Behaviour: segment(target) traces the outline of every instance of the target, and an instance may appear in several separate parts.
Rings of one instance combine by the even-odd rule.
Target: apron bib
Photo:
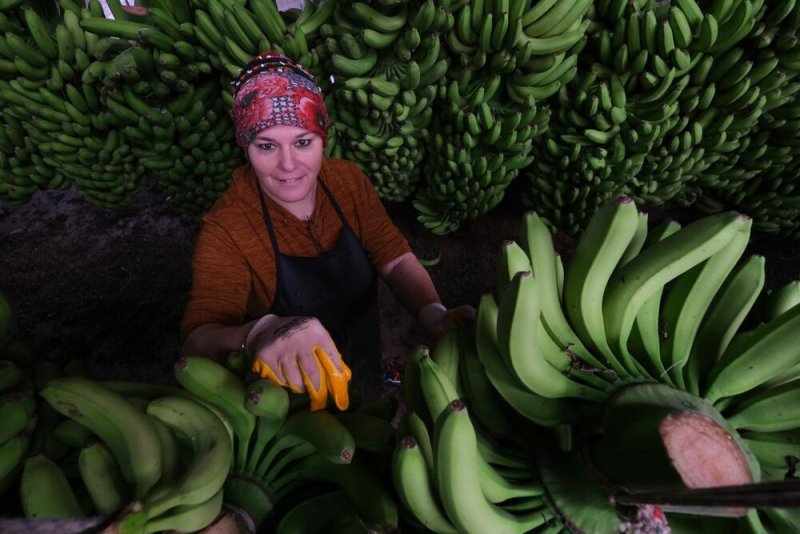
[[[321,179],[319,183],[330,200],[343,226],[338,242],[332,250],[315,257],[290,256],[280,253],[273,226],[263,194],[259,195],[265,225],[270,237],[276,260],[276,294],[269,313],[281,316],[315,316],[330,333],[344,360],[352,371],[350,392],[353,401],[368,401],[378,397],[381,389],[381,364],[379,330],[377,276],[364,250],[342,213],[336,201]]]

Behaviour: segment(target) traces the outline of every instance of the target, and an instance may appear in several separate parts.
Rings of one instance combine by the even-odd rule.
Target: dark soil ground
[[[199,224],[176,213],[155,189],[145,189],[137,193],[128,208],[111,210],[95,207],[81,200],[73,190],[38,192],[29,203],[16,207],[0,207],[0,288],[11,300],[17,318],[14,335],[28,345],[37,357],[63,364],[76,358],[86,363],[93,377],[170,383],[172,379],[172,365],[179,351],[178,328],[191,282],[191,255]],[[439,259],[429,270],[446,305],[477,304],[481,294],[493,287],[495,258],[502,240],[518,236],[523,209],[509,200],[492,212],[446,237],[431,236],[415,221],[409,205],[388,205],[388,209],[421,259]],[[430,342],[407,313],[398,306],[385,287],[380,288],[384,364],[387,370],[398,369],[416,345]],[[776,287],[800,276],[800,244],[778,238],[753,236],[751,251],[762,254],[767,258],[768,288]],[[697,216],[686,211],[664,209],[651,213],[651,223],[668,215],[685,221]],[[574,242],[560,235],[556,246],[568,255]]]

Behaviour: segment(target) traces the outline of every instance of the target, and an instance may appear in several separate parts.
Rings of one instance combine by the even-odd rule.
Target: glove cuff
[[[436,302],[423,306],[418,315],[418,320],[421,325],[428,330],[431,331],[435,329],[437,323],[441,318],[447,312],[447,308],[443,304]]]
[[[252,326],[242,342],[241,352],[250,358],[253,356],[249,353],[249,349],[252,348],[251,341],[259,332],[273,324],[281,318],[279,316],[272,314],[267,314],[262,317]]]

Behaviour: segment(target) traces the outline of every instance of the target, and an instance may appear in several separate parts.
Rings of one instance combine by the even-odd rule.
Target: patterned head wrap
[[[245,149],[261,130],[277,125],[298,126],[321,136],[324,145],[327,139],[328,117],[324,99],[313,75],[305,68],[282,55],[267,50],[255,58],[244,67],[234,85],[233,115],[236,129],[236,142]]]

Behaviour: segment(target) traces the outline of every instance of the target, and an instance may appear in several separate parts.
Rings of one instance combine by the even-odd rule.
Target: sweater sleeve
[[[192,330],[204,324],[215,323],[227,325],[239,325],[245,320],[248,298],[252,287],[250,270],[235,242],[223,227],[211,221],[205,220],[199,233],[192,260],[192,285],[181,326],[181,338],[185,339]]]

